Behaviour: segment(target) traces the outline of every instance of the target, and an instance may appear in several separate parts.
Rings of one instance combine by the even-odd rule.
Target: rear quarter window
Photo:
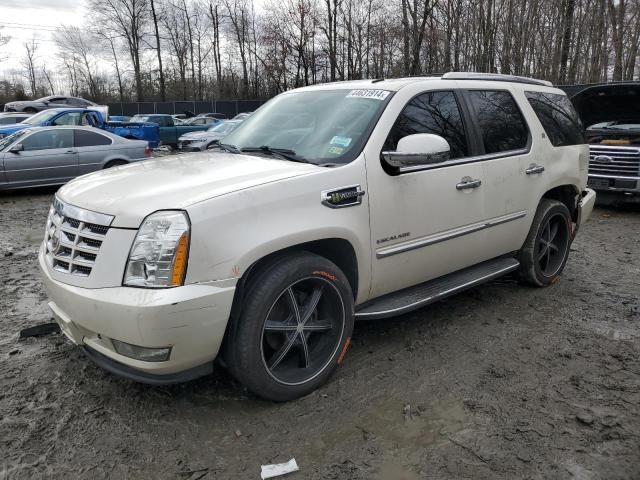
[[[529,136],[528,127],[520,110],[510,92],[501,90],[470,90],[468,95],[485,150],[485,154],[491,154],[523,149],[527,147]]]
[[[572,103],[565,95],[542,92],[524,92],[551,143],[556,147],[574,145],[587,143],[583,125]]]

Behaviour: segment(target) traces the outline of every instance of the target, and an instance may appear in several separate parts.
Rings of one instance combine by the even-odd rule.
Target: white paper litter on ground
[[[280,464],[262,465],[261,468],[261,479],[263,480],[283,475],[294,472],[299,470],[299,468],[294,457],[292,459],[285,463]]]

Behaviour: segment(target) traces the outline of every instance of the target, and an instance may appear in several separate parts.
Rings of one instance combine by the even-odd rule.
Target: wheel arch
[[[113,165],[112,164],[116,163],[122,165],[130,163],[130,161],[124,158],[110,158],[106,161],[105,161],[102,168],[104,169],[108,168]]]
[[[580,196],[580,191],[574,184],[564,184],[552,188],[543,194],[542,198],[553,199],[562,202],[568,209],[574,222],[577,222],[578,208],[578,203]]]
[[[277,258],[293,252],[300,252],[304,251],[324,257],[334,263],[345,275],[351,287],[354,299],[357,298],[359,283],[359,273],[357,257],[355,249],[349,241],[343,238],[325,238],[296,244],[270,253],[257,260],[247,268],[239,281],[240,288],[236,290],[237,293],[242,291],[247,284],[259,270],[261,266]]]

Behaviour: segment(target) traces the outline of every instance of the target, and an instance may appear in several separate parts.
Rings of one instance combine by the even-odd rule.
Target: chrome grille
[[[590,145],[590,158],[589,173],[599,175],[621,177],[636,177],[640,176],[640,147],[620,147],[602,146]]]
[[[84,210],[72,206],[68,206],[56,199],[50,209],[46,226],[45,240],[46,256],[50,266],[57,271],[74,275],[86,277],[90,275],[113,217]],[[93,223],[97,221],[102,223]]]

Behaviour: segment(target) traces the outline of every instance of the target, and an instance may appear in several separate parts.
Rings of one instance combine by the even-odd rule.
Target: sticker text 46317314
[[[363,98],[381,100],[379,101],[385,100],[390,93],[391,92],[383,90],[375,89],[359,89],[350,91],[346,98]]]

